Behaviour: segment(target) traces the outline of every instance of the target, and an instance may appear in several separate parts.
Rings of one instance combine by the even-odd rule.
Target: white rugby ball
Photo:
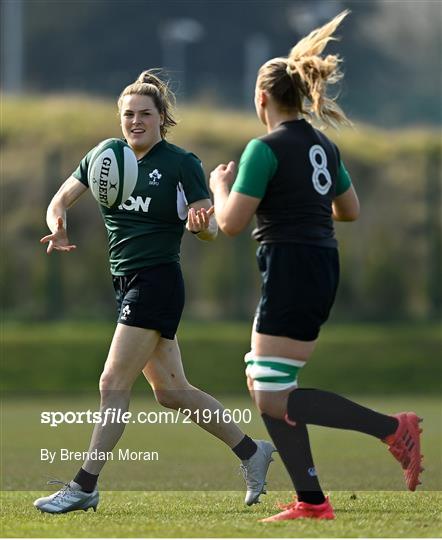
[[[114,208],[125,202],[132,194],[136,186],[138,175],[138,165],[136,157],[132,149],[122,139],[112,138],[103,141],[96,147],[91,157],[88,169],[88,178],[89,186],[94,197],[100,205],[110,208]]]

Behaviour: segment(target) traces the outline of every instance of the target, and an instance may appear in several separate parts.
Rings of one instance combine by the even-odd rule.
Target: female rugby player
[[[201,240],[213,240],[218,232],[201,163],[195,155],[167,142],[165,138],[168,129],[176,124],[173,115],[174,97],[167,85],[152,70],[143,72],[134,83],[124,89],[118,101],[122,133],[138,159],[139,176],[133,199],[150,197],[149,207],[143,211],[128,203],[113,210],[100,205],[109,240],[110,265],[119,313],[118,322],[100,380],[101,410],[116,408],[123,413],[128,410],[132,385],[141,372],[150,384],[159,403],[170,408],[189,409],[195,413],[194,422],[200,419],[196,411],[207,409],[214,413],[210,423],[201,422],[200,426],[227,444],[242,461],[242,468],[247,484],[246,505],[256,503],[264,489],[266,472],[272,459],[273,445],[265,441],[255,441],[243,433],[234,423],[223,421],[222,405],[212,397],[191,385],[184,374],[176,333],[184,305],[184,286],[179,261],[180,246],[184,225]],[[92,151],[84,157],[76,171],[65,182],[49,204],[46,221],[51,233],[40,240],[48,244],[47,252],[58,251],[69,252],[77,247],[69,242],[66,229],[66,212],[88,188],[88,167]],[[35,501],[34,505],[44,512],[61,513],[98,506],[97,478],[106,460],[86,459],[76,476],[58,492]],[[122,435],[125,423],[95,424],[87,457],[112,450]]]
[[[342,76],[338,68],[340,60],[337,56],[320,57],[321,53],[347,12],[343,12],[326,25],[312,32],[291,49],[288,57],[270,59],[259,69],[256,86],[255,104],[258,117],[267,129],[267,134],[250,142],[242,155],[236,177],[234,163],[221,164],[211,173],[210,186],[214,194],[215,215],[222,231],[230,237],[242,231],[256,213],[257,225],[252,234],[259,243],[257,259],[262,278],[262,294],[256,313],[251,341],[251,352],[245,356],[248,387],[295,486],[297,501],[284,506],[284,511],[263,521],[287,520],[306,517],[328,519],[335,518],[332,506],[321,490],[313,462],[306,425],[311,424],[359,431],[376,437],[389,445],[389,449],[402,465],[408,488],[413,491],[419,483],[421,464],[418,418],[413,412],[388,416],[368,409],[330,392],[297,388],[297,375],[313,353],[321,326],[327,319],[335,298],[339,275],[339,263],[333,221],[354,221],[359,216],[359,203],[355,190],[335,144],[305,120],[313,117],[332,126],[349,123],[345,115],[335,102],[326,96],[327,84],[337,82]]]

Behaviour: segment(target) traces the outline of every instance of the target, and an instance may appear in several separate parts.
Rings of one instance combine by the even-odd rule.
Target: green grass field
[[[2,497],[2,536],[11,537],[358,537],[436,537],[442,532],[438,514],[442,500],[440,407],[438,398],[404,396],[392,398],[357,398],[364,404],[390,413],[405,409],[416,409],[424,418],[423,452],[425,456],[422,492],[405,492],[401,469],[383,445],[374,439],[357,433],[310,427],[313,451],[324,489],[331,494],[338,518],[334,523],[287,523],[274,525],[258,523],[257,519],[275,513],[275,502],[290,500],[290,485],[279,457],[271,466],[268,477],[269,491],[262,504],[252,508],[243,507],[243,479],[237,474],[238,462],[234,455],[215,439],[196,426],[179,423],[171,425],[128,425],[118,447],[140,450],[157,450],[160,456],[159,462],[108,462],[100,480],[102,496],[98,512],[79,512],[63,516],[40,515],[32,506],[33,499],[51,491],[45,484],[49,476],[69,480],[82,463],[56,460],[53,465],[40,461],[40,448],[85,450],[92,427],[68,425],[52,428],[38,423],[41,410],[95,410],[96,398],[8,399],[3,402],[2,457],[3,488]],[[243,430],[255,437],[265,437],[263,424],[254,411],[251,424],[242,424]],[[158,411],[158,407],[151,401],[136,396],[130,410]],[[243,409],[250,407],[249,400],[226,396],[223,400],[225,407]]]
[[[270,537],[287,538],[310,537],[439,537],[442,533],[440,513],[442,498],[440,493],[428,492],[411,493],[395,492],[333,492],[331,496],[337,516],[336,520],[323,522],[301,521],[272,524],[258,523],[258,519],[274,513],[276,501],[288,501],[291,495],[287,492],[270,493],[263,498],[263,504],[249,508],[242,505],[242,494],[238,492],[103,492],[101,502],[96,514],[92,510],[57,516],[39,513],[31,505],[38,492],[9,492],[2,495],[3,519],[1,534],[5,537],[179,537],[183,538],[200,537]]]
[[[244,489],[236,457],[217,440],[193,424],[175,423],[129,424],[117,449],[158,452],[159,461],[109,461],[100,478],[101,502],[97,513],[78,512],[60,516],[42,515],[31,506],[34,499],[50,492],[46,483],[49,476],[69,481],[81,465],[81,460],[61,460],[58,454],[62,447],[72,451],[85,451],[93,426],[67,424],[54,428],[40,423],[41,411],[96,411],[99,400],[97,383],[112,331],[112,324],[61,323],[50,325],[6,325],[2,330],[2,376],[3,394],[1,417],[2,526],[0,536],[9,537],[402,537],[441,537],[440,509],[442,500],[442,416],[440,404],[440,331],[436,325],[331,325],[327,327],[312,360],[302,373],[302,385],[320,387],[352,396],[360,403],[389,414],[403,410],[414,410],[424,417],[423,455],[425,469],[422,490],[415,493],[406,492],[400,467],[383,445],[376,440],[358,433],[309,427],[315,461],[324,490],[330,493],[337,515],[335,522],[257,523],[258,518],[274,514],[276,501],[289,502],[291,486],[278,456],[270,468],[268,478],[269,492],[262,504],[249,509],[243,505]],[[187,374],[192,382],[213,393],[228,409],[251,410],[251,422],[241,424],[244,431],[255,438],[267,438],[263,424],[245,392],[242,356],[248,349],[249,324],[223,323],[194,324],[183,324],[179,337]],[[150,387],[140,378],[131,405],[132,413],[165,411],[153,401]],[[52,464],[42,459],[41,449],[55,451],[57,456]]]
[[[115,459],[108,462],[100,480],[101,489],[109,491],[174,491],[187,490],[222,491],[242,490],[243,482],[238,473],[238,463],[234,454],[215,438],[194,424],[185,422],[181,415],[177,423],[158,422],[149,424],[129,422],[114,454]],[[89,398],[3,399],[2,446],[2,489],[44,491],[47,477],[70,479],[82,463],[82,459],[62,459],[60,448],[79,452],[87,449],[93,426],[89,424],[68,424],[52,427],[40,422],[41,411],[84,411],[97,409],[98,400],[98,396]],[[374,490],[378,491],[403,490],[404,486],[400,468],[384,446],[375,439],[359,433],[309,426],[313,452],[324,489],[332,491],[355,490]],[[441,465],[441,413],[438,399],[412,396],[397,398],[367,398],[355,397],[361,403],[377,410],[392,413],[402,410],[416,410],[424,419],[424,434],[422,452],[425,456],[425,471],[423,490],[442,490]],[[251,422],[239,424],[245,432],[256,438],[267,438],[263,423],[248,399],[226,396],[220,398],[226,408],[242,411],[251,409]],[[279,458],[271,467],[268,479],[270,490],[287,490],[291,487]],[[137,397],[132,400],[131,410],[134,414],[164,411],[150,399]],[[118,454],[128,448],[132,451],[157,452],[159,460],[123,460]],[[56,458],[52,464],[41,457],[41,448],[56,452]]]

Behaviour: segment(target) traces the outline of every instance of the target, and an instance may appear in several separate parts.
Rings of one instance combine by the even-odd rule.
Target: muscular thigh
[[[251,343],[251,350],[256,354],[262,356],[274,356],[286,358],[303,361],[306,362],[314,350],[317,342],[317,340],[309,341],[302,341],[290,338],[259,333],[254,328],[252,332]]]
[[[160,338],[159,331],[117,324],[102,375],[102,381],[108,380],[115,389],[126,388],[131,385],[142,371],[145,365],[147,360],[156,348]]]
[[[144,375],[154,390],[173,390],[187,387],[188,383],[183,368],[180,350],[176,336],[172,341],[161,337],[154,351],[153,351],[144,367],[143,372]]]

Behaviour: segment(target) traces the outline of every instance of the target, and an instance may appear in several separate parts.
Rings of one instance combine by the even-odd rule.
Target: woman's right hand
[[[62,217],[58,217],[57,220],[56,230],[51,234],[43,237],[40,241],[43,244],[48,243],[47,252],[49,254],[54,250],[60,251],[69,252],[76,249],[76,245],[69,244],[69,241]]]

